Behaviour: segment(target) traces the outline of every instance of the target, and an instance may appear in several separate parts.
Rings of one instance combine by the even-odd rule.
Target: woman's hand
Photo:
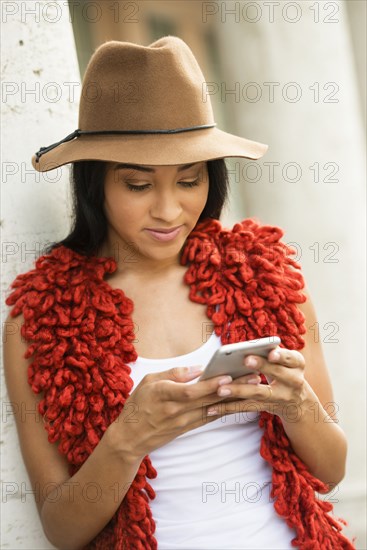
[[[236,378],[232,383],[221,386],[217,393],[219,397],[226,397],[222,400],[218,400],[217,406],[210,406],[207,411],[209,415],[223,415],[246,411],[265,411],[277,415],[285,420],[299,415],[305,402],[310,394],[310,387],[304,377],[305,361],[302,353],[278,347],[269,353],[267,359],[256,355],[249,355],[244,358],[244,365],[254,370],[254,375]],[[270,384],[261,384],[260,374],[265,375]],[[224,390],[228,390],[232,393],[224,394]]]
[[[222,397],[217,394],[217,403],[212,406],[218,410],[214,418],[240,411],[267,411],[280,417],[285,431],[293,450],[309,469],[314,476],[333,487],[341,481],[345,474],[347,443],[344,432],[338,425],[336,414],[339,408],[338,403],[334,401],[331,380],[324,358],[321,342],[316,338],[312,329],[318,321],[312,302],[306,290],[307,302],[298,305],[305,318],[306,332],[303,336],[305,345],[301,352],[285,349],[279,347],[269,353],[267,359],[257,356],[258,366],[253,368],[267,377],[271,385],[259,384],[260,376],[254,384],[245,383],[245,377],[238,378],[229,385],[222,386],[233,390],[231,397]],[[280,357],[275,357],[278,350]]]
[[[186,367],[178,367],[167,370],[146,375],[136,387],[126,401],[123,409],[118,418],[111,424],[113,432],[118,435],[113,440],[120,441],[121,451],[129,454],[130,458],[140,459],[184,433],[216,419],[207,417],[206,408],[218,400],[217,390],[221,383],[229,383],[233,379],[229,376],[217,376],[210,379],[191,384],[187,383],[200,375],[204,369],[193,371]]]

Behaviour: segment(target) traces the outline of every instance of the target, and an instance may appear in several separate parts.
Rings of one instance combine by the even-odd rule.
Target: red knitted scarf
[[[35,269],[17,276],[11,286],[13,290],[6,300],[6,305],[13,305],[12,317],[24,312],[22,335],[30,344],[24,357],[34,359],[28,370],[28,380],[35,394],[44,393],[38,409],[44,417],[49,443],[58,443],[59,451],[68,458],[70,475],[74,475],[95,448],[107,428],[120,414],[133,386],[128,363],[136,361],[132,315],[133,303],[120,289],[113,289],[104,279],[105,274],[115,272],[118,263],[112,258],[89,257],[60,246],[35,261]],[[225,344],[277,334],[285,348],[301,350],[304,345],[304,316],[296,306],[307,299],[301,292],[304,284],[299,265],[289,256],[295,252],[279,240],[284,234],[278,227],[264,226],[251,219],[236,223],[232,230],[223,228],[218,220],[207,219],[198,223],[186,241],[181,253],[181,265],[189,265],[183,280],[189,285],[189,296],[192,301],[207,305],[207,314],[215,326],[215,332]],[[322,500],[314,494],[327,492],[327,486],[309,473],[308,469],[292,450],[279,417],[262,411],[258,425],[264,430],[259,454],[272,465],[272,495],[276,512],[297,532],[292,544],[303,550],[318,550],[353,549],[353,545],[341,532],[344,521],[329,514],[332,504]],[[155,498],[155,492],[147,480],[158,475],[147,455],[143,460],[134,480],[114,516],[87,548],[102,550],[149,550],[158,548],[149,500]]]

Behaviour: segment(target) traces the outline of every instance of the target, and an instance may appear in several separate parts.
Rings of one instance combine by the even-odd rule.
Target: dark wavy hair
[[[62,245],[69,248],[78,253],[89,256],[95,255],[106,238],[108,223],[103,209],[104,201],[104,185],[107,163],[103,161],[79,161],[72,164],[70,179],[72,190],[72,228],[68,236],[60,241],[50,243],[43,249],[43,253],[50,253],[53,249]],[[208,160],[207,165],[209,180],[209,189],[207,201],[198,221],[208,218],[219,219],[223,208],[228,199],[229,183],[228,170],[224,159]]]

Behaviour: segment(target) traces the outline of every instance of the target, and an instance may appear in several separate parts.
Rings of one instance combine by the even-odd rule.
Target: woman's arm
[[[134,479],[142,461],[151,451],[161,447],[184,433],[215,420],[206,418],[202,413],[202,402],[217,402],[216,391],[222,379],[227,383],[228,377],[217,376],[197,384],[186,384],[200,375],[203,369],[176,367],[156,373],[146,375],[126,401],[121,413],[108,427],[99,443],[75,475],[70,477],[66,458],[59,453],[56,444],[50,444],[37,408],[40,398],[33,393],[27,381],[27,370],[30,360],[23,359],[27,346],[20,337],[20,328],[23,321],[22,315],[15,319],[8,317],[5,324],[4,336],[5,370],[8,393],[14,412],[24,461],[27,469],[45,534],[54,545],[65,550],[83,549],[103,528],[114,515]],[[134,406],[134,419],[131,419],[129,404]]]
[[[20,315],[15,318],[8,316],[3,330],[5,376],[10,403],[15,419],[22,453],[45,534],[51,543],[64,550],[75,550],[83,547],[99,533],[112,517],[123,499],[135,476],[141,461],[128,452],[121,452],[123,448],[130,448],[123,441],[124,428],[120,424],[116,436],[116,423],[111,424],[92,453],[75,475],[70,477],[66,459],[58,450],[56,445],[48,442],[43,420],[38,412],[37,406],[41,397],[34,394],[27,381],[27,368],[32,360],[23,358],[27,347],[20,334],[20,327],[24,320]]]
[[[324,357],[321,342],[315,338],[315,332],[310,328],[316,326],[317,320],[314,308],[309,295],[306,291],[307,299],[305,303],[298,306],[305,316],[306,333],[304,336],[305,346],[301,351],[305,361],[304,378],[304,400],[299,411],[299,419],[293,422],[290,415],[285,415],[282,419],[284,428],[295,452],[308,467],[313,475],[328,484],[331,488],[339,483],[344,477],[347,451],[347,442],[343,430],[338,426],[336,414],[338,407],[334,401],[331,381]]]
[[[301,352],[278,348],[281,357],[277,358],[274,349],[268,356],[268,361],[258,356],[248,356],[243,363],[274,379],[270,387],[263,384],[254,385],[246,383],[245,377],[238,378],[230,384],[225,385],[220,389],[230,389],[232,393],[224,408],[220,403],[209,408],[207,412],[214,409],[220,414],[232,414],[239,411],[254,410],[254,404],[259,411],[263,410],[279,416],[295,452],[308,467],[311,473],[329,486],[330,490],[343,479],[345,472],[347,445],[345,434],[338,425],[335,413],[337,407],[333,400],[331,383],[320,343],[315,342],[311,328],[317,321],[312,303],[308,295],[308,301],[300,307],[305,316],[305,324],[307,331],[304,337],[305,345]],[[256,359],[257,365],[249,365],[250,358]],[[244,401],[234,401],[240,398]]]

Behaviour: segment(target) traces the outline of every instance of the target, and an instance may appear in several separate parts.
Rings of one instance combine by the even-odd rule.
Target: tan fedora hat
[[[164,36],[146,47],[129,42],[109,41],[100,46],[91,57],[84,76],[79,107],[79,128],[60,141],[47,147],[42,147],[32,158],[32,167],[41,172],[52,170],[65,164],[82,160],[96,160],[153,165],[176,165],[228,157],[260,158],[268,149],[267,145],[230,134],[217,128],[215,123],[210,99],[207,95],[205,78],[191,50],[183,40],[175,36]]]

